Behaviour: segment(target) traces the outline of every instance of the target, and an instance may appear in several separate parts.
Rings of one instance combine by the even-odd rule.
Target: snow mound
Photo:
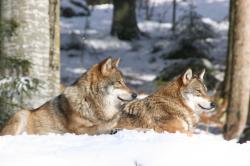
[[[195,135],[191,137],[179,133],[175,134],[163,133],[161,134],[150,131],[146,133],[125,130],[113,135],[108,135],[92,136],[84,135],[78,136],[70,134],[60,135],[36,136],[32,135],[8,136],[0,137],[0,166],[17,166],[22,165],[29,166],[40,165],[53,166],[58,165],[63,166],[70,165],[105,166],[133,166],[137,165],[144,166],[162,166],[173,165],[178,166],[189,165],[196,166],[205,165],[209,166],[214,165],[240,165],[241,162],[244,166],[247,163],[250,151],[250,143],[242,144],[238,144],[232,141],[225,141],[219,136],[204,134]]]

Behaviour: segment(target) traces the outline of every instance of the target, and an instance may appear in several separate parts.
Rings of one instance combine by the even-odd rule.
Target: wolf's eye
[[[199,93],[201,93],[201,90],[199,89],[195,90]]]
[[[123,81],[118,81],[120,85],[123,85]]]
[[[121,81],[118,81],[113,84],[117,87],[120,87],[122,85]]]
[[[196,89],[196,96],[201,96],[202,93],[200,89]]]

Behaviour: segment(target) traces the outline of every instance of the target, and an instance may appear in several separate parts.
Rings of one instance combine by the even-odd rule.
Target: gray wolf
[[[116,125],[120,117],[119,111],[122,103],[135,99],[137,95],[129,88],[126,85],[122,74],[118,67],[120,59],[113,60],[109,57],[98,64],[95,64],[74,83],[70,86],[65,88],[65,90],[58,96],[52,99],[36,109],[32,110],[23,110],[14,114],[7,123],[1,132],[0,135],[16,135],[25,132],[28,134],[41,134],[56,133],[61,134],[65,133],[84,134],[96,135],[97,134],[109,133]]]
[[[169,82],[164,86],[144,99],[134,100],[130,102],[126,103],[122,109],[123,113],[116,127],[118,129],[122,128],[131,129],[153,129],[158,132],[163,132],[165,131],[173,133],[178,131],[184,133],[191,134],[199,120],[200,114],[203,112],[208,112],[214,110],[215,105],[210,96],[208,95],[206,86],[205,85],[203,79],[205,73],[205,69],[199,74],[193,76],[191,69],[187,69],[184,74],[181,75]]]

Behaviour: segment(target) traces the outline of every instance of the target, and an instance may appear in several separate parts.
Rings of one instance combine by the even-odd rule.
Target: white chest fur
[[[109,119],[110,119],[119,111],[117,102],[115,102],[114,97],[113,95],[109,95],[105,97],[104,100],[104,107],[103,111],[106,118]]]

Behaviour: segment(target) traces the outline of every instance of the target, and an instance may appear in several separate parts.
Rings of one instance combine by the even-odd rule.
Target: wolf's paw
[[[117,129],[112,129],[110,132],[111,135],[115,134],[123,129],[119,128],[115,128]]]
[[[194,133],[195,132],[190,131],[186,131],[185,133],[188,137],[192,137]]]
[[[134,109],[124,109],[123,112],[129,115],[139,116],[140,114],[140,112]]]
[[[153,129],[140,128],[135,128],[134,130],[138,132],[142,132],[145,133],[152,130]]]
[[[139,112],[135,109],[133,104],[132,103],[134,102],[132,102],[128,104],[124,104],[122,108],[121,107],[121,112],[131,115],[137,115],[138,113]]]

